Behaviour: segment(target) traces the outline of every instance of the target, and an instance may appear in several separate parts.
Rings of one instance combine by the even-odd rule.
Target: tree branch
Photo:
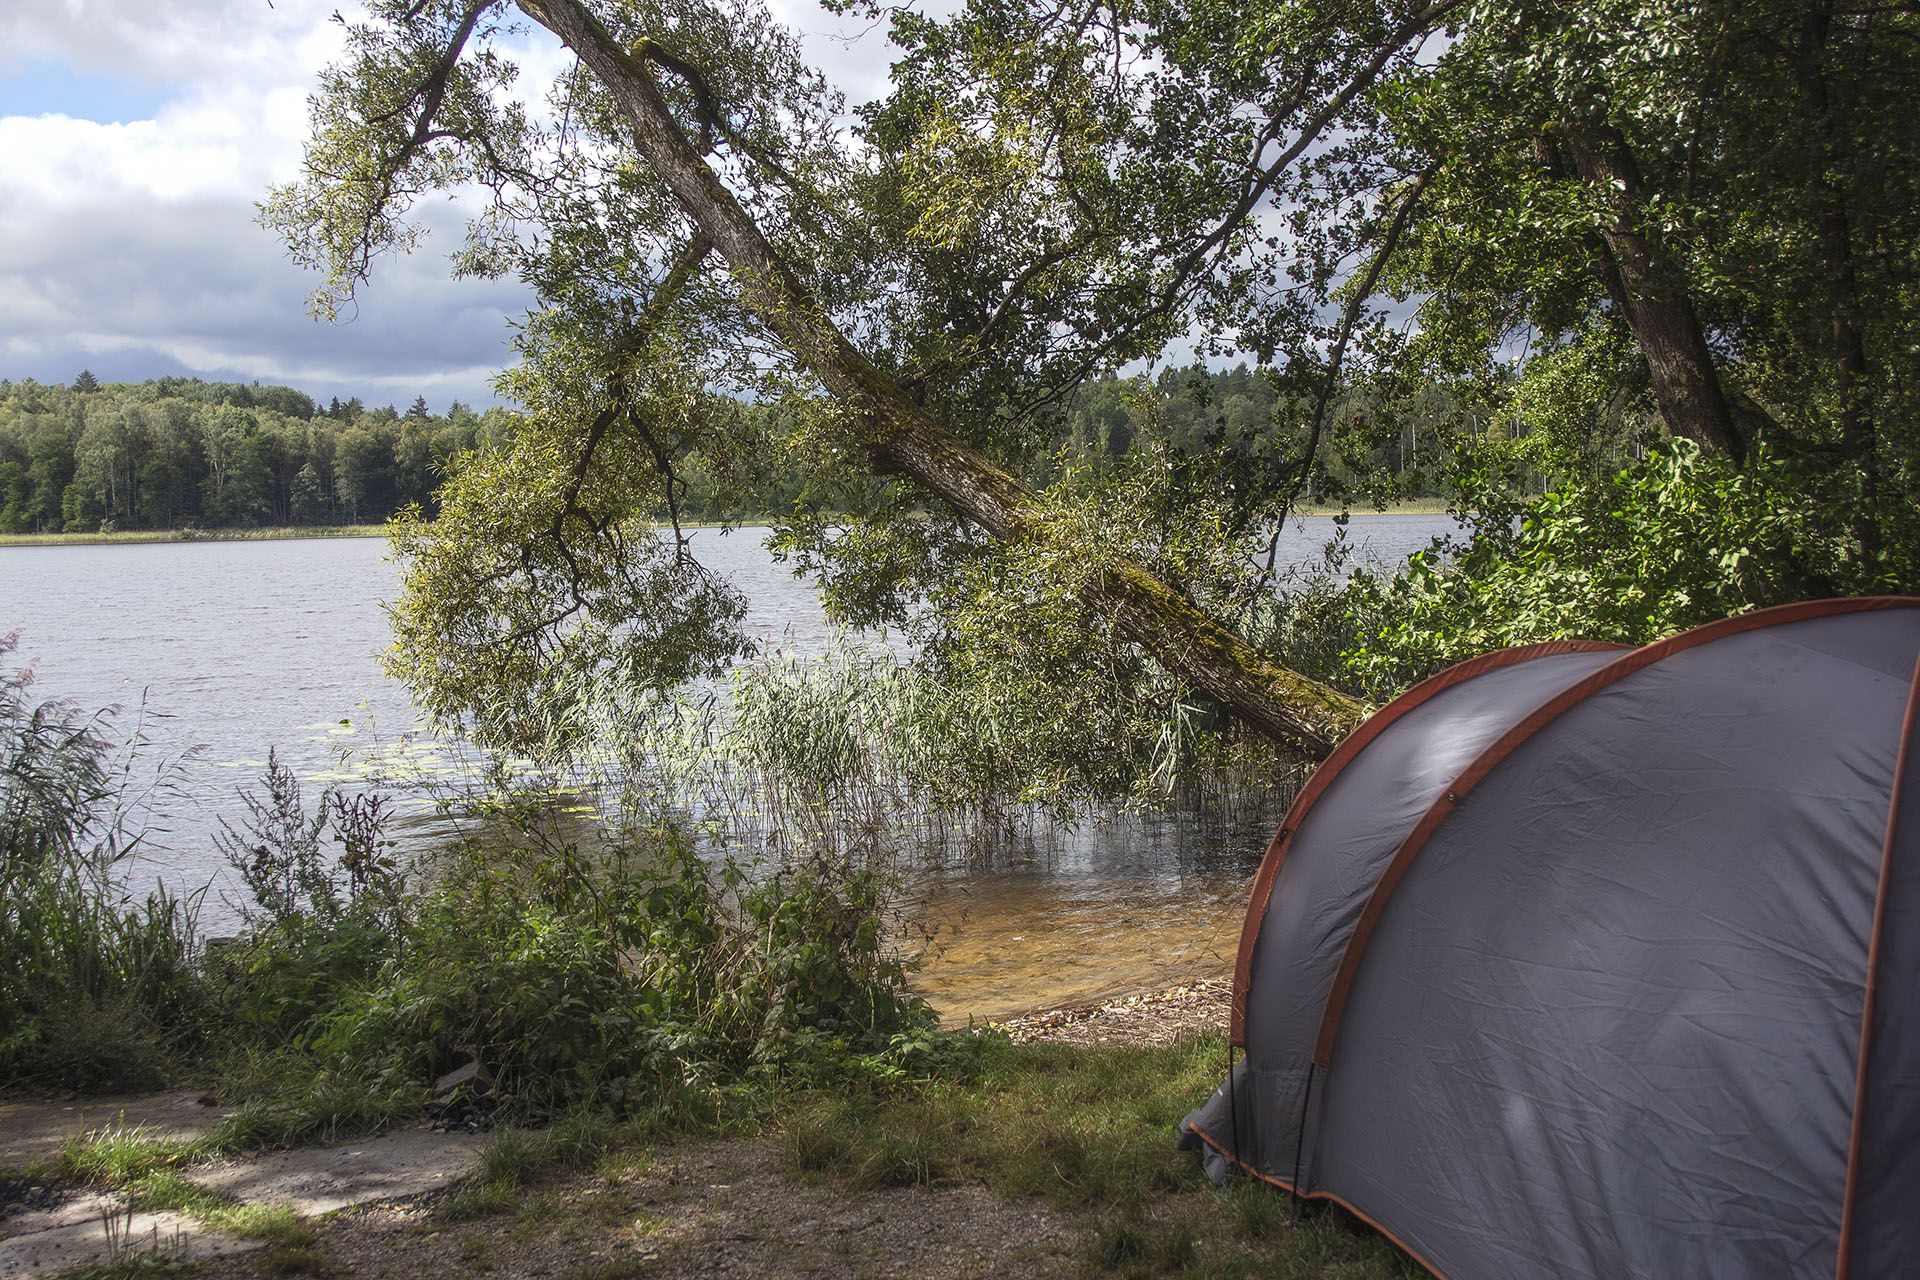
[[[1282,518],[1290,511],[1309,472],[1323,432],[1326,413],[1337,384],[1346,349],[1365,303],[1375,290],[1389,260],[1411,220],[1414,208],[1438,171],[1436,165],[1421,172],[1398,206],[1378,249],[1351,295],[1345,308],[1325,375],[1318,390],[1305,451],[1285,498]]]
[[[731,267],[743,303],[862,425],[875,459],[893,465],[996,538],[1020,538],[1037,530],[1036,501],[1029,488],[935,423],[894,381],[851,346],[750,217],[679,130],[646,62],[622,47],[579,0],[515,0],[524,13],[559,36],[602,81],[633,128],[636,148],[694,223],[707,233]],[[1219,700],[1254,731],[1304,752],[1323,756],[1356,723],[1363,709],[1351,699],[1314,681],[1264,661],[1235,636],[1138,566],[1121,561],[1100,574],[1089,599],[1158,660]]]

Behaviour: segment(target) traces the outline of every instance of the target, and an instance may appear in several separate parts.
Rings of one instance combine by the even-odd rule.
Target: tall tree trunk
[[[1603,125],[1560,130],[1575,172],[1592,185],[1617,193],[1618,216],[1598,232],[1605,250],[1602,275],[1649,368],[1656,402],[1669,431],[1744,461],[1747,450],[1677,264],[1672,262],[1658,238],[1643,227],[1637,208],[1642,182],[1637,164],[1618,131]]]
[[[1855,535],[1870,558],[1881,549],[1881,536],[1875,513],[1878,495],[1876,432],[1871,403],[1871,384],[1865,344],[1857,319],[1859,306],[1851,224],[1839,170],[1846,158],[1842,135],[1833,114],[1825,66],[1832,11],[1831,2],[1811,7],[1802,19],[1801,40],[1793,63],[1804,116],[1818,147],[1818,200],[1817,232],[1830,290],[1830,349],[1840,410],[1843,453],[1861,469],[1862,501],[1854,519]]]
[[[1033,528],[1035,505],[1032,490],[934,421],[886,374],[853,347],[680,130],[645,61],[622,48],[577,0],[514,0],[521,10],[557,35],[607,87],[634,129],[636,148],[730,267],[745,304],[864,426],[876,466],[904,473],[998,539],[1018,539]],[[1356,724],[1364,709],[1351,697],[1266,659],[1140,565],[1124,562],[1106,566],[1084,584],[1082,596],[1162,664],[1203,690],[1253,730],[1274,741],[1315,757],[1324,756]]]

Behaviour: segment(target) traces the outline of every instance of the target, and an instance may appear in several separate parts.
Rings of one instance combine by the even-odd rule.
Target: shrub
[[[24,673],[0,685],[6,860],[0,867],[0,1067],[6,1074],[84,1086],[146,1084],[191,1060],[218,1070],[244,1108],[232,1138],[264,1142],[378,1126],[422,1100],[435,1076],[475,1057],[495,1074],[497,1101],[526,1115],[584,1106],[631,1114],[719,1098],[739,1088],[856,1074],[884,1083],[922,1072],[944,1052],[930,1009],[906,988],[907,969],[883,925],[889,880],[869,866],[827,854],[760,869],[702,857],[673,825],[637,829],[592,854],[535,838],[464,844],[406,875],[389,855],[383,798],[325,793],[309,813],[296,775],[271,756],[261,791],[246,796],[247,817],[218,840],[250,894],[244,934],[207,956],[194,947],[190,905],[159,894],[134,904],[112,875],[128,846],[112,808],[117,792],[107,735],[58,705],[29,706]]]
[[[1354,639],[1343,655],[1346,683],[1381,701],[1441,667],[1496,647],[1570,637],[1638,644],[1754,608],[1821,596],[1913,590],[1920,585],[1920,518],[1902,503],[1886,502],[1868,520],[1859,497],[1762,447],[1742,468],[1685,440],[1670,440],[1615,474],[1576,479],[1520,507],[1497,499],[1498,485],[1469,477],[1464,503],[1477,509],[1473,538],[1464,547],[1441,545],[1417,555],[1396,575],[1357,573],[1344,591],[1314,605],[1343,615]]]
[[[136,902],[126,890],[120,871],[137,842],[120,813],[117,756],[126,747],[111,735],[111,715],[81,716],[69,703],[33,701],[29,666],[0,669],[0,1078],[82,1087],[128,1087],[162,1080],[205,1031],[209,994],[194,963],[193,922],[195,902],[157,892]],[[10,659],[18,643],[18,632],[0,638],[0,663]]]
[[[215,843],[253,899],[244,910],[249,929],[219,957],[228,1010],[240,1030],[256,1043],[302,1047],[310,1039],[315,1022],[345,991],[372,979],[391,957],[404,928],[408,897],[383,829],[390,803],[381,795],[348,796],[328,789],[309,815],[297,776],[270,751],[261,791],[243,793],[246,815],[238,827],[224,822]],[[330,827],[340,850],[337,856],[326,845]]]
[[[814,865],[756,879],[729,862],[709,866],[674,828],[662,827],[594,859],[569,848],[510,856],[470,848],[423,898],[378,976],[343,993],[331,1011],[317,1018],[309,1043],[323,1058],[360,1065],[391,1081],[428,1079],[475,1055],[495,1073],[500,1091],[536,1110],[587,1104],[632,1111],[684,1090],[711,1091],[741,1080],[776,1080],[846,1069],[866,1055],[885,1056],[897,1037],[931,1026],[931,1013],[905,989],[905,966],[889,953],[880,923],[883,882],[874,874]]]

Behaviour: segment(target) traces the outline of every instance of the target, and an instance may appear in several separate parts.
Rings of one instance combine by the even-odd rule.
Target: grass
[[[143,1280],[148,1277],[161,1277],[186,1275],[196,1268],[192,1262],[163,1254],[137,1253],[116,1261],[88,1266],[61,1273],[63,1280]]]
[[[195,1140],[158,1139],[142,1128],[116,1126],[73,1140],[56,1160],[31,1171],[36,1180],[116,1190],[125,1193],[136,1210],[177,1212],[225,1234],[263,1241],[276,1250],[304,1250],[313,1243],[313,1233],[288,1206],[265,1204],[243,1204],[191,1182],[181,1171],[226,1150],[218,1134]]]
[[[1212,1088],[1225,1065],[1220,1040],[1212,1038],[1166,1048],[995,1045],[971,1079],[931,1083],[895,1094],[821,1096],[800,1102],[784,1127],[785,1157],[791,1173],[830,1178],[858,1188],[983,1183],[1005,1197],[1036,1197],[1082,1222],[1090,1231],[1089,1267],[1126,1275],[1267,1276],[1382,1280],[1423,1274],[1390,1244],[1337,1211],[1301,1210],[1275,1189],[1246,1179],[1218,1192],[1206,1182],[1194,1155],[1174,1150],[1174,1121]]]
[[[96,532],[0,533],[0,549],[22,547],[137,544],[213,541],[264,541],[327,538],[385,538],[390,530],[385,523],[194,529],[137,529]],[[1348,510],[1356,518],[1385,514],[1412,515],[1445,515],[1450,507],[1446,498],[1418,498],[1396,501],[1380,512],[1365,506],[1346,508],[1338,504],[1301,504],[1292,513],[1301,516],[1329,516]],[[756,521],[772,517],[753,517],[731,522],[716,520],[682,520],[683,530],[755,525]]]
[[[144,529],[92,532],[0,533],[0,548],[82,545],[104,545],[211,541],[262,541],[325,538],[386,538],[391,530],[384,522],[363,524],[192,529]],[[716,520],[682,520],[682,529],[722,528],[741,523]]]
[[[546,1129],[505,1128],[497,1131],[481,1153],[478,1174],[446,1201],[441,1211],[452,1220],[465,1220],[525,1209],[527,1188],[553,1176],[592,1169],[607,1178],[645,1158],[631,1151],[642,1133],[635,1125],[616,1126],[604,1117],[588,1111],[567,1113]]]
[[[613,1227],[593,1215],[614,1205],[567,1192],[583,1178],[612,1186],[647,1166],[665,1129],[697,1141],[703,1132],[775,1129],[787,1176],[826,1182],[852,1195],[892,1188],[983,1185],[1007,1199],[1039,1199],[1083,1229],[1085,1271],[1119,1276],[1314,1277],[1318,1280],[1407,1280],[1422,1274],[1406,1256],[1338,1210],[1299,1206],[1275,1189],[1245,1178],[1220,1191],[1207,1184],[1195,1156],[1174,1149],[1173,1122],[1216,1084],[1225,1056],[1217,1037],[1161,1048],[1014,1044],[989,1036],[934,1079],[781,1092],[743,1091],[724,1114],[699,1125],[683,1114],[616,1121],[597,1111],[565,1112],[545,1128],[497,1130],[467,1185],[441,1201],[436,1216],[449,1224],[494,1217],[508,1239],[596,1239]],[[70,1145],[57,1160],[31,1172],[46,1181],[122,1189],[140,1209],[173,1209],[222,1231],[268,1242],[262,1261],[269,1273],[292,1276],[326,1269],[310,1227],[282,1206],[244,1206],[188,1182],[186,1168],[245,1141],[252,1128],[232,1123],[195,1141],[163,1141],[140,1129],[109,1129]]]
[[[223,1098],[238,1101],[232,1113],[210,1134],[209,1141],[221,1151],[241,1151],[330,1142],[372,1134],[416,1118],[428,1097],[424,1085],[417,1082],[380,1086],[361,1076],[331,1070],[294,1054],[242,1050],[228,1054],[215,1064]]]
[[[1318,1280],[1408,1280],[1424,1273],[1389,1243],[1338,1210],[1299,1206],[1272,1187],[1247,1179],[1217,1191],[1208,1184],[1194,1155],[1174,1149],[1173,1122],[1216,1084],[1225,1056],[1218,1038],[1165,1048],[1012,1045],[996,1038],[984,1041],[971,1069],[958,1076],[861,1089],[815,1090],[745,1099],[726,1127],[752,1131],[763,1120],[777,1125],[787,1176],[825,1181],[853,1195],[895,1188],[984,1185],[1006,1199],[1039,1199],[1084,1229],[1086,1271],[1125,1276],[1314,1277]],[[583,1173],[609,1183],[648,1160],[658,1129],[574,1113],[543,1131],[502,1130],[483,1154],[480,1174],[440,1206],[445,1221],[505,1217],[508,1238],[591,1236],[608,1224],[589,1221],[593,1202],[560,1190]],[[699,1130],[675,1125],[683,1138]]]
[[[1389,504],[1384,510],[1375,510],[1369,504],[1344,507],[1340,504],[1304,503],[1293,509],[1293,514],[1301,516],[1324,516],[1337,515],[1346,509],[1355,519],[1379,515],[1446,515],[1449,511],[1449,499],[1442,497],[1402,499]]]

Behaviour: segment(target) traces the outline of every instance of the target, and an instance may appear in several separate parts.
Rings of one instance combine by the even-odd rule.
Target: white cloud
[[[62,62],[84,72],[146,84],[190,85],[233,84],[274,85],[296,76],[309,76],[341,46],[341,30],[327,19],[337,9],[350,20],[361,13],[357,5],[332,0],[118,0],[39,0],[10,4],[0,11],[0,75],[35,60]]]
[[[113,379],[185,371],[210,377],[285,381],[319,395],[443,393],[470,401],[489,401],[488,373],[509,361],[507,316],[524,309],[523,295],[515,283],[449,281],[442,256],[428,252],[386,263],[349,324],[318,326],[305,315],[303,301],[313,282],[283,261],[278,244],[251,224],[251,209],[244,202],[212,196],[171,202],[149,201],[130,219],[117,207],[86,207],[10,229],[0,247],[0,372],[67,380],[84,364]],[[436,227],[449,240],[455,226]]]
[[[318,326],[303,311],[315,281],[289,264],[275,236],[253,223],[253,205],[271,184],[295,177],[307,126],[306,99],[319,73],[345,46],[335,9],[353,21],[362,11],[343,0],[0,0],[0,77],[31,76],[35,65],[61,64],[79,75],[148,91],[162,103],[147,119],[104,122],[51,113],[0,116],[0,156],[6,156],[7,182],[0,185],[0,375],[68,379],[90,358],[116,378],[176,372],[290,382],[321,395],[433,392],[490,401],[487,373],[509,361],[505,340],[529,299],[515,284],[449,280],[445,255],[458,240],[461,205],[432,205],[436,235],[412,259],[383,261],[352,325]],[[886,23],[830,13],[809,0],[774,0],[774,14],[801,33],[808,53],[855,104],[886,92]],[[524,95],[537,99],[573,56],[537,27],[513,42]]]
[[[508,361],[509,317],[525,311],[526,294],[515,284],[451,281],[444,255],[459,239],[459,206],[434,206],[435,236],[415,258],[384,263],[351,324],[318,325],[304,311],[315,280],[289,264],[275,235],[255,224],[253,206],[270,185],[296,176],[307,125],[306,99],[320,70],[344,47],[333,0],[237,0],[65,0],[45,5],[7,5],[0,20],[0,76],[35,62],[61,61],[78,74],[165,87],[151,119],[106,123],[53,114],[0,116],[0,154],[8,157],[8,182],[0,190],[0,375],[69,379],[85,363],[112,377],[135,378],[174,372],[291,383],[318,394],[490,399],[489,374]]]
[[[808,59],[845,93],[851,107],[882,97],[888,91],[889,48],[887,41],[888,21],[829,11],[813,0],[769,0],[769,12],[798,36]]]

